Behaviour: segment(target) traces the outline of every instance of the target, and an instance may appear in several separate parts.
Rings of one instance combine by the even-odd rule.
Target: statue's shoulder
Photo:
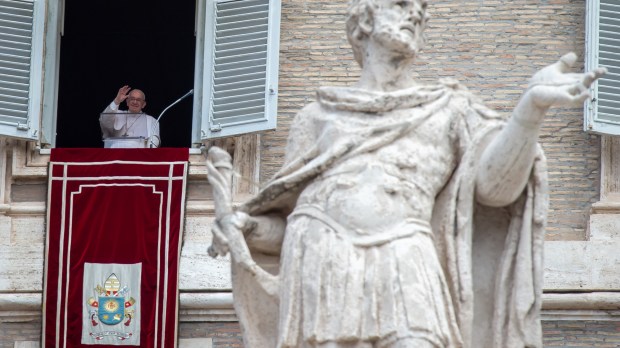
[[[319,103],[315,101],[307,104],[303,107],[296,113],[291,126],[291,130],[293,131],[298,128],[305,129],[312,127],[317,117],[323,112]]]
[[[452,106],[468,119],[477,119],[499,121],[503,120],[504,116],[492,109],[486,106],[480,97],[471,92],[466,86],[456,79],[452,78],[443,78],[438,81],[438,83],[451,91],[452,96],[451,101]]]
[[[320,103],[316,101],[314,101],[307,104],[300,109],[297,114],[300,115],[311,115],[322,112]]]
[[[467,134],[466,139],[472,139],[481,138],[502,127],[505,122],[506,115],[501,114],[485,105],[481,98],[468,89],[465,85],[452,78],[440,79],[437,83],[443,86],[447,89],[450,96],[449,108],[453,114],[463,127],[461,127],[463,134]]]

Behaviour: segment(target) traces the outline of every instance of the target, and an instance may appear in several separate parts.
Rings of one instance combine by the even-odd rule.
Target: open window
[[[584,125],[585,130],[603,134],[620,135],[620,4],[614,0],[588,0],[586,15],[586,54],[585,59],[587,72],[599,66],[608,68],[608,73],[593,84],[591,91],[592,97],[590,101],[586,103],[584,112],[585,116]]]
[[[120,0],[0,0],[0,134],[39,141],[42,147],[102,147],[98,116],[124,83],[143,90],[147,97],[146,112],[157,118],[164,109],[192,89],[194,98],[187,98],[168,110],[161,118],[162,146],[184,147],[198,146],[206,139],[236,135],[275,128],[276,110],[280,4],[278,0],[197,0],[193,2],[174,2],[167,0],[137,0],[129,2]]]

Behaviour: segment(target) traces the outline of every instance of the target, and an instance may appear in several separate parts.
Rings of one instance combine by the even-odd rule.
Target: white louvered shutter
[[[41,31],[43,18],[39,11],[41,4],[39,0],[0,0],[0,134],[15,137],[36,140],[38,135],[40,112],[40,91],[36,88],[40,85],[42,52],[42,41],[43,35]],[[35,16],[41,16],[36,20]]]
[[[202,138],[214,138],[272,129],[276,127],[280,9],[280,0],[241,0],[231,1],[209,0],[207,4],[206,17],[203,92]]]
[[[592,97],[590,101],[585,104],[584,130],[604,134],[620,135],[620,2],[616,0],[589,0],[587,9],[586,26],[586,70],[590,71],[599,66],[608,68],[608,73],[592,86],[591,91]]]

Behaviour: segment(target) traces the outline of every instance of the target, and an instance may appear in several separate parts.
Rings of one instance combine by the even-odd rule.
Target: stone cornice
[[[589,292],[587,293],[544,293],[543,298],[542,320],[620,320],[620,292]],[[179,299],[180,303],[179,318],[180,322],[207,321],[236,321],[233,305],[232,292],[182,292]],[[0,322],[11,322],[34,321],[40,320],[41,313],[42,297],[41,293],[1,293],[0,298]]]

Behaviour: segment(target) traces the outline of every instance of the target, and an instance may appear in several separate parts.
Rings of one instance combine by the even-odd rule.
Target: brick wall
[[[33,321],[31,322],[0,322],[0,348],[13,348],[16,341],[40,341],[41,337],[41,321]]]
[[[280,39],[280,56],[278,110],[278,126],[276,131],[264,133],[261,139],[262,144],[261,161],[261,182],[265,182],[281,166],[284,154],[284,147],[290,124],[296,112],[310,102],[314,101],[317,88],[322,85],[349,85],[358,79],[359,69],[352,57],[351,51],[344,32],[347,6],[347,0],[334,1],[316,0],[283,0]]]
[[[428,43],[412,72],[425,82],[447,76],[457,78],[483,99],[488,106],[505,115],[509,115],[531,75],[541,68],[556,61],[561,55],[570,51],[576,52],[581,62],[576,70],[583,70],[585,7],[585,1],[555,0],[546,1],[480,0],[433,1],[428,4],[432,17],[427,31]],[[301,0],[282,0],[282,10],[278,129],[262,135],[261,182],[265,182],[281,166],[287,133],[295,113],[314,98],[317,87],[324,85],[347,85],[356,81],[360,71],[353,59],[344,29],[347,1]],[[547,240],[584,240],[589,206],[599,198],[600,136],[583,133],[582,109],[563,109],[550,112],[543,125],[540,138],[549,162],[550,207]]]
[[[620,321],[543,321],[544,339],[544,347],[562,347],[566,348],[581,347],[620,347]]]
[[[185,322],[179,324],[179,338],[212,338],[213,348],[237,348],[244,347],[241,335],[239,324],[235,322]]]

